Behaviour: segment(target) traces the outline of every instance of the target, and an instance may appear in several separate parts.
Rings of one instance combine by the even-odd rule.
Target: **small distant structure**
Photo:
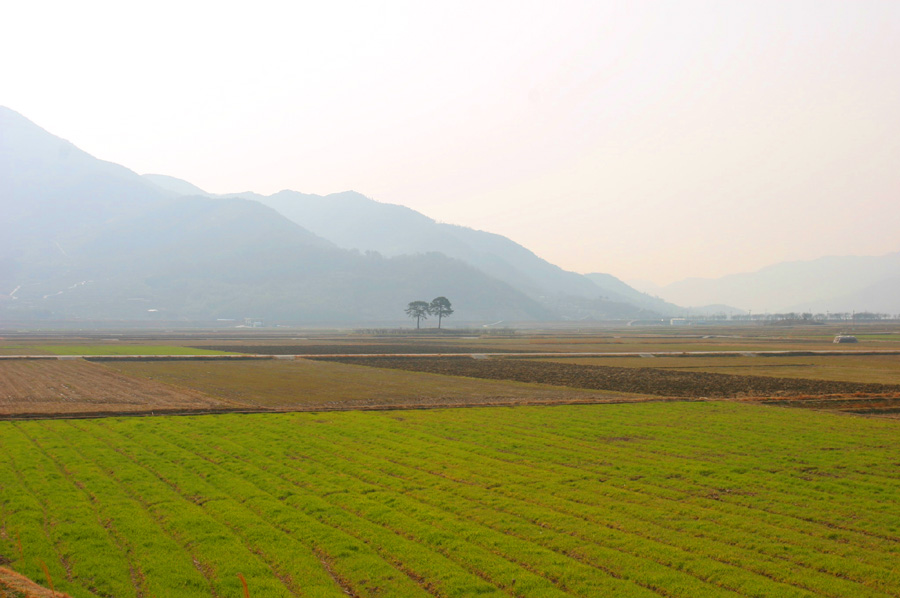
[[[837,344],[848,343],[859,343],[857,337],[850,335],[844,335],[840,334],[835,336],[833,343]]]
[[[244,320],[244,326],[254,328],[260,328],[264,326],[263,320],[259,318],[245,317]]]
[[[682,326],[689,325],[690,323],[688,319],[684,318],[671,318],[670,321],[670,325],[673,326]]]

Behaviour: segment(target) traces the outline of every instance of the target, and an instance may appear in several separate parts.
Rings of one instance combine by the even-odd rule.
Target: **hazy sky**
[[[407,205],[436,219],[504,234],[564,268],[663,282],[756,269],[774,262],[839,254],[879,254],[900,250],[900,1],[639,1],[318,2],[66,1],[17,0],[4,6],[0,53],[0,102],[96,156],[137,170],[181,177],[213,192],[294,190],[324,194],[352,188],[380,201]]]

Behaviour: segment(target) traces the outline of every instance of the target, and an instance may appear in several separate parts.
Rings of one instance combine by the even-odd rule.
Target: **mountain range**
[[[411,209],[375,202],[353,191],[322,197],[286,191],[267,198],[250,193],[215,197],[184,181],[161,175],[141,176],[124,167],[97,159],[47,132],[12,110],[0,107],[0,198],[4,216],[0,225],[0,318],[11,320],[200,320],[256,318],[294,324],[401,322],[407,302],[443,295],[453,300],[457,322],[481,322],[660,316],[648,306],[669,307],[632,290],[638,301],[545,262],[520,245],[498,235],[437,223]]]
[[[810,312],[814,313],[864,311],[892,314],[900,314],[900,251],[880,256],[832,256],[811,260],[779,263],[754,272],[734,274],[714,279],[691,278],[653,289],[655,293],[681,305],[705,305],[712,302],[721,302],[758,313]]]
[[[833,257],[778,264],[753,273],[736,274],[717,279],[688,279],[643,293],[608,273],[577,274],[549,263],[521,245],[501,235],[439,222],[407,207],[376,201],[352,190],[323,196],[287,190],[267,196],[250,192],[215,195],[181,179],[159,174],[140,175],[122,166],[97,159],[44,130],[16,112],[0,108],[0,320],[21,321],[43,320],[192,321],[259,319],[288,324],[399,324],[407,302],[444,295],[455,304],[454,323],[467,324],[522,321],[655,319],[692,313],[863,311],[900,313],[900,252],[878,257]]]
[[[271,207],[297,224],[343,248],[365,252],[375,252],[388,257],[436,252],[461,260],[529,295],[542,303],[571,311],[574,303],[595,302],[602,307],[599,314],[574,313],[573,317],[598,316],[615,316],[617,311],[624,317],[658,314],[682,313],[682,308],[636,290],[609,274],[579,274],[565,270],[542,259],[526,248],[503,236],[452,224],[441,223],[407,207],[375,201],[357,192],[349,191],[322,196],[286,190],[269,196],[247,192],[215,196],[203,191],[191,183],[167,176],[150,174],[144,176],[172,192],[213,197],[251,199]],[[646,313],[637,312],[627,306],[635,306]]]

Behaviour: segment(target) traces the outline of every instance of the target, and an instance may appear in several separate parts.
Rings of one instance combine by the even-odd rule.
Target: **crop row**
[[[49,575],[59,588],[75,596],[240,596],[243,576],[253,596],[830,596],[900,596],[900,577],[894,564],[900,552],[900,519],[894,498],[900,488],[895,423],[735,404],[691,403],[410,412],[301,414],[6,423],[0,425],[0,558],[38,581]]]

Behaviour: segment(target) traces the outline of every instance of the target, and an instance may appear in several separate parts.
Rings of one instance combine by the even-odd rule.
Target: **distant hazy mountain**
[[[0,108],[0,234],[0,320],[47,318],[60,319],[166,319],[197,320],[252,317],[293,323],[348,322],[395,322],[404,318],[403,309],[409,301],[445,295],[455,304],[454,321],[551,319],[553,314],[522,293],[460,261],[434,254],[387,258],[363,255],[339,248],[256,201],[181,196],[184,186],[171,191],[172,179],[139,176],[126,168],[96,159],[44,131],[12,110]]]
[[[197,196],[209,195],[206,191],[186,181],[171,176],[160,174],[144,174],[143,177],[153,183],[157,186],[180,195],[199,195]]]
[[[663,314],[673,315],[683,313],[684,309],[676,305],[667,302],[657,297],[653,297],[637,290],[612,275],[603,273],[589,273],[584,276],[592,281],[595,285],[602,289],[606,296],[612,300],[631,303],[640,307]]]
[[[662,287],[659,293],[668,300],[684,305],[699,305],[711,303],[725,303],[760,313],[764,311],[775,312],[874,311],[893,314],[900,313],[900,252],[879,256],[857,256],[825,257],[815,260],[780,263],[751,273],[736,274],[714,279],[691,278]]]
[[[172,195],[124,167],[94,158],[68,142],[48,133],[10,109],[0,106],[0,204],[2,211],[0,224],[0,259],[36,253],[58,254],[62,251],[58,245],[110,220],[128,217]]]
[[[526,248],[501,235],[438,222],[407,207],[378,202],[352,191],[322,196],[284,190],[268,197],[246,192],[219,197],[240,197],[256,200],[275,209],[296,223],[344,248],[376,252],[389,257],[410,254],[437,252],[463,261],[527,294],[565,317],[623,318],[648,316],[648,311],[659,310],[666,314],[681,312],[679,308],[638,292],[609,275],[597,275],[595,280],[576,273],[566,271],[542,259]],[[159,182],[175,192],[184,189],[196,194],[199,189],[189,183],[170,178]]]
[[[559,294],[595,297],[599,295],[595,286],[581,275],[566,271],[543,260],[527,249],[503,236],[460,226],[439,223],[418,212],[402,206],[377,202],[353,191],[321,196],[304,194],[291,191],[283,191],[260,200],[297,223],[342,247],[376,251],[387,256],[435,251],[463,260],[485,272],[537,298]]]

